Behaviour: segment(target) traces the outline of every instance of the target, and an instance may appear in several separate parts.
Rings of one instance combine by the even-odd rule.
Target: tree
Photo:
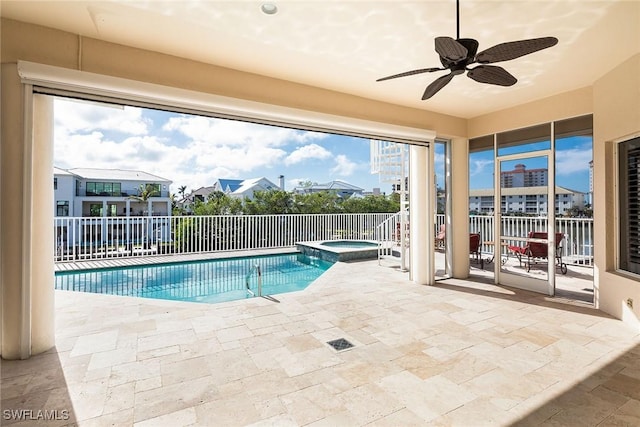
[[[141,184],[138,189],[138,195],[132,195],[128,198],[137,201],[141,203],[147,203],[150,198],[160,194],[159,189],[159,185],[155,184]],[[146,225],[142,230],[142,238],[144,246],[148,248],[150,236],[150,224],[147,220]],[[148,213],[150,217],[152,212],[150,210]]]
[[[221,191],[215,191],[208,195],[207,202],[196,201],[193,211],[197,215],[236,215],[242,213],[242,201],[239,199],[231,197]]]
[[[339,198],[335,192],[325,191],[320,191],[318,192],[303,194],[296,194],[294,197],[294,203],[292,209],[292,213],[305,214],[321,214],[340,213],[342,210],[339,204]]]
[[[364,197],[350,197],[342,202],[342,206],[343,212],[350,213],[394,213],[400,211],[399,197],[397,198],[391,196],[379,195],[368,195]]]
[[[252,215],[281,214],[287,214],[292,213],[294,201],[291,193],[283,190],[269,190],[265,191],[259,191],[255,192],[252,199],[245,198],[242,209],[245,214]]]
[[[181,196],[182,200],[183,199],[185,198],[185,194],[187,189],[187,186],[185,185],[183,185],[178,188],[178,192]]]
[[[157,185],[151,184],[141,184],[138,189],[138,194],[129,196],[129,198],[140,202],[147,202],[151,197],[155,197],[160,193]]]

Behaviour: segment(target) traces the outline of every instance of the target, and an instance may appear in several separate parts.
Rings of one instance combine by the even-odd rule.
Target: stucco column
[[[0,254],[1,272],[0,328],[1,334],[0,356],[6,359],[24,359],[47,350],[54,345],[54,315],[53,264],[54,238],[51,206],[53,202],[53,100],[45,96],[31,96],[29,87],[22,84],[17,73],[16,64],[2,64],[1,134],[2,140],[0,156],[0,189],[3,196],[0,200],[0,238],[2,250]]]
[[[409,200],[410,246],[410,274],[411,280],[418,284],[431,285],[433,280],[433,260],[429,252],[429,244],[433,245],[433,232],[429,233],[429,224],[434,224],[433,211],[430,207],[429,198],[435,195],[430,191],[428,175],[431,169],[428,162],[430,148],[418,146],[410,146]]]
[[[447,234],[450,234],[450,247],[447,258],[451,263],[451,275],[455,278],[467,278],[469,274],[469,196],[469,153],[468,140],[464,138],[456,138],[451,140],[451,167],[452,171],[451,180],[451,225],[447,224]],[[486,240],[486,236],[481,236],[481,240]]]
[[[31,314],[32,322],[31,341],[31,354],[37,354],[47,350],[55,344],[55,333],[54,320],[55,316],[54,267],[53,255],[54,251],[54,240],[48,236],[54,236],[54,226],[52,218],[52,213],[48,208],[54,202],[53,177],[54,129],[54,109],[52,97],[43,95],[34,95],[33,140],[33,152],[32,211],[31,232],[32,252],[30,265],[31,271]]]

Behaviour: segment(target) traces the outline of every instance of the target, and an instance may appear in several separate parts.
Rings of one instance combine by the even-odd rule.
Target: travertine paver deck
[[[305,291],[278,295],[279,303],[260,298],[211,305],[56,291],[56,348],[26,361],[2,361],[2,411],[16,409],[47,410],[63,419],[65,409],[71,418],[46,425],[65,425],[71,422],[81,426],[302,425],[324,426],[375,425],[385,426],[437,425],[640,425],[640,351],[638,331],[591,308],[559,304],[541,295],[468,281],[448,280],[430,288],[409,283],[406,274],[371,262],[338,263]],[[325,343],[343,337],[356,346],[339,353]],[[3,419],[2,425],[33,425],[33,421]]]

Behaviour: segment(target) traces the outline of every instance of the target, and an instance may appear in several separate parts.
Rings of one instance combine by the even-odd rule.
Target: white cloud
[[[589,171],[589,163],[592,159],[592,149],[570,148],[572,149],[560,150],[556,151],[556,175],[571,175],[578,172]]]
[[[286,128],[256,124],[234,120],[227,120],[196,116],[179,116],[172,118],[163,126],[163,130],[179,132],[190,139],[216,145],[235,146],[281,146],[293,143],[304,143],[315,140],[319,140],[329,137],[325,134],[314,132],[302,131]]]
[[[302,162],[308,159],[326,159],[331,157],[333,155],[328,150],[316,144],[310,144],[298,148],[291,153],[286,157],[284,161],[285,165],[290,165]]]
[[[487,172],[493,172],[488,170],[488,168],[493,168],[494,160],[475,160],[471,162],[470,169],[470,175],[472,176],[486,173]]]
[[[54,116],[56,129],[64,129],[71,133],[83,131],[88,132],[96,130],[110,130],[132,135],[144,135],[148,133],[148,127],[150,123],[142,117],[142,109],[135,107],[129,107],[107,106],[107,104],[101,104],[56,98],[54,102]]]
[[[343,176],[343,177],[352,175],[358,167],[358,165],[350,160],[344,155],[339,155],[335,157],[336,165],[331,169],[331,173],[335,174],[339,176]]]
[[[328,135],[236,121],[215,119],[196,116],[174,116],[162,127],[143,115],[144,109],[126,107],[122,109],[99,104],[55,99],[55,165],[64,168],[86,167],[97,168],[142,170],[169,179],[173,181],[172,192],[182,185],[194,189],[211,184],[215,178],[245,177],[258,168],[273,167],[284,160],[287,153],[281,146],[323,139]],[[122,140],[117,136],[124,134]]]

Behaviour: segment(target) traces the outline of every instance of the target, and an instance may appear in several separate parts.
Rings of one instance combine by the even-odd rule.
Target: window
[[[620,143],[618,153],[619,175],[619,203],[620,225],[619,269],[640,275],[640,137]]]
[[[57,190],[57,183],[58,185],[57,177],[54,177],[54,190]]]
[[[161,195],[161,184],[154,184],[149,183],[145,184],[145,188],[148,188],[151,192],[151,197],[160,197]]]
[[[117,197],[121,196],[121,183],[101,182],[86,182],[86,196],[108,196]]]
[[[92,204],[94,203],[90,204],[90,210],[89,215],[93,217],[100,217],[104,216],[102,214],[103,206],[100,202],[100,204]]]
[[[65,216],[69,216],[69,201],[57,201],[56,212],[56,216],[61,217]]]

